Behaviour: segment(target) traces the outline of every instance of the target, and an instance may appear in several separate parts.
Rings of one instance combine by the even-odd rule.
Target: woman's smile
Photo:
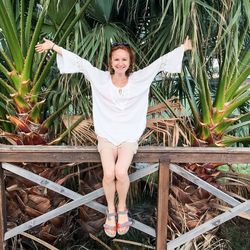
[[[130,65],[130,60],[129,53],[126,51],[122,49],[117,49],[119,50],[114,51],[112,55],[112,66],[115,72],[120,74],[122,73],[126,74],[125,73],[128,69]]]

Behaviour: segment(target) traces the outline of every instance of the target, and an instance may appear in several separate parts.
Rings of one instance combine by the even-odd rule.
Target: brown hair
[[[135,55],[133,51],[130,47],[129,45],[121,44],[117,44],[119,45],[112,46],[111,49],[109,56],[108,69],[111,75],[114,74],[114,71],[112,67],[111,62],[113,52],[119,49],[121,49],[127,51],[129,53],[130,63],[128,70],[125,72],[126,76],[128,76],[133,72],[134,68],[135,59]]]

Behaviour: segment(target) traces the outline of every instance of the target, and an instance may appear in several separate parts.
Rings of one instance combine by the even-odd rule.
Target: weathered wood
[[[39,216],[20,225],[10,230],[8,230],[5,234],[5,238],[3,239],[7,240],[16,235],[27,230],[29,230],[36,226],[41,224],[42,223],[54,218],[69,211],[82,205],[92,200],[93,193],[90,194],[92,195],[86,195],[85,194],[84,199],[78,199],[74,200],[55,209]]]
[[[11,172],[17,175],[33,181],[33,182],[45,187],[62,195],[71,199],[78,199],[83,197],[83,196],[71,190],[64,187],[45,178],[20,167],[12,164],[7,163],[3,163],[2,168]],[[133,182],[142,178],[157,171],[158,169],[158,164],[155,164],[137,171],[129,175],[130,182]],[[104,195],[103,187],[99,189],[94,191],[95,192],[95,196],[93,196],[93,199],[96,199]]]
[[[164,154],[167,158],[171,158],[171,162],[179,163],[198,162],[206,163],[211,161],[221,163],[250,163],[250,148],[221,148],[211,147],[207,148],[189,147],[177,147],[173,148],[169,147],[139,147],[139,149],[133,160],[135,162],[150,162],[148,163],[157,162]],[[0,146],[0,162],[100,162],[100,157],[97,151],[96,147],[81,147],[59,146]]]
[[[171,160],[167,159],[162,161],[160,161],[159,171],[158,190],[158,196],[157,217],[157,240],[156,244],[157,250],[161,250],[166,249],[167,235],[167,230],[168,210],[169,186],[169,167],[170,161]]]
[[[235,207],[230,209],[222,214],[221,214],[210,220],[195,228],[173,240],[167,244],[169,250],[175,249],[177,247],[206,232],[214,228],[231,219],[238,215],[239,213],[244,212],[248,210],[250,206],[250,200],[247,201]]]
[[[2,168],[2,164],[0,162],[0,250],[5,250],[7,246],[6,246],[7,244],[4,239],[4,237],[6,230],[6,210],[5,193],[4,175],[4,172]]]
[[[167,220],[167,204],[164,200],[168,195],[168,184],[164,179],[169,177],[168,166],[170,162],[181,163],[250,163],[250,148],[180,148],[158,147],[140,147],[132,162],[144,162],[153,163],[161,161],[159,182],[158,205],[157,242],[157,249],[163,250],[166,244]],[[74,162],[78,163],[83,162],[100,162],[100,156],[95,147],[49,146],[0,146],[0,162]],[[199,230],[203,233],[210,230],[211,226],[219,225],[218,218],[224,221],[232,218],[242,212],[249,210],[249,202],[246,207],[238,201],[219,190],[214,188],[205,182],[181,168],[175,168],[176,165],[171,164],[171,170],[194,182],[194,183],[234,206],[230,211],[235,211],[239,208],[240,210],[231,217],[224,212],[225,216],[217,217],[206,224],[205,229],[202,225],[186,234],[167,244],[169,248],[173,249],[174,244],[183,244],[188,241],[201,234]],[[41,184],[74,200],[69,203],[59,211],[57,209],[45,214],[43,220],[45,221],[67,211],[84,204],[97,210],[105,214],[106,207],[92,200],[103,195],[103,190],[97,190],[90,194],[83,196],[54,183],[35,177],[34,179],[30,172],[20,168],[21,170],[14,172],[21,176],[25,173],[26,178],[38,181]],[[23,224],[5,233],[5,240],[15,235],[19,232],[21,227],[25,226],[26,230],[41,223],[41,216],[29,221],[27,225]],[[145,169],[138,171],[130,176],[130,180],[133,181],[157,170],[157,164],[150,169]],[[135,221],[133,227],[143,231],[150,235],[155,236],[155,230],[139,222]],[[6,207],[2,198],[2,209]],[[1,185],[1,194],[5,188]],[[0,228],[4,226],[1,219]],[[11,170],[6,163],[6,169]],[[164,159],[169,163],[164,164]],[[5,211],[0,213],[5,214]],[[2,181],[3,177],[0,176]]]
[[[200,187],[209,192],[218,198],[229,204],[233,206],[237,206],[238,205],[242,203],[240,202],[234,198],[205,181],[199,178],[193,174],[189,172],[183,168],[175,164],[170,164],[170,170],[174,172],[188,180]],[[246,213],[250,214],[250,210],[249,209]]]
[[[4,169],[9,171],[17,175],[25,178],[29,180],[32,180],[32,182],[36,183],[51,190],[60,194],[70,199],[78,199],[83,197],[83,196],[73,191],[43,177],[29,171],[18,166],[16,166],[12,164],[7,163],[3,163],[2,166]],[[98,192],[95,193],[95,196],[93,196],[93,200],[100,197],[104,194],[103,189],[98,189]]]
[[[14,173],[27,179],[29,179],[38,184],[42,186],[46,187],[67,197],[74,200],[60,207],[46,213],[20,225],[12,229],[5,233],[5,240],[6,240],[20,233],[30,229],[36,226],[53,218],[69,211],[82,205],[86,205],[92,207],[93,207],[93,203],[89,204],[92,200],[96,199],[104,195],[103,188],[101,188],[83,196],[70,190],[43,177],[37,175],[29,171],[14,165],[6,163],[4,163],[3,166],[4,169]],[[157,171],[157,166],[153,165],[141,170],[139,170],[129,176],[131,181],[135,181],[153,172]],[[153,236],[156,234],[152,228],[143,226],[143,224],[135,221],[135,223],[131,226],[143,229],[144,227],[144,232]],[[105,214],[106,209],[102,209],[101,212]]]

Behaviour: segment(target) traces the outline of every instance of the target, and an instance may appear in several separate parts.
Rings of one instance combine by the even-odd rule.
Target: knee
[[[106,173],[104,171],[103,180],[104,182],[109,183],[113,182],[115,179],[115,173],[111,171]]]
[[[115,176],[117,180],[123,182],[123,181],[127,181],[128,177],[128,173],[127,170],[121,169],[119,169],[119,166],[118,166],[115,172]]]

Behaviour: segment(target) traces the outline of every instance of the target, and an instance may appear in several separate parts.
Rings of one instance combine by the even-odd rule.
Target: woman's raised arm
[[[53,42],[45,38],[43,38],[44,42],[40,44],[38,44],[35,46],[35,50],[39,53],[42,53],[48,50],[52,50],[61,55],[62,55],[62,52],[60,47]]]
[[[192,50],[192,42],[189,38],[189,36],[187,36],[183,44],[184,48],[184,51],[191,50]]]

